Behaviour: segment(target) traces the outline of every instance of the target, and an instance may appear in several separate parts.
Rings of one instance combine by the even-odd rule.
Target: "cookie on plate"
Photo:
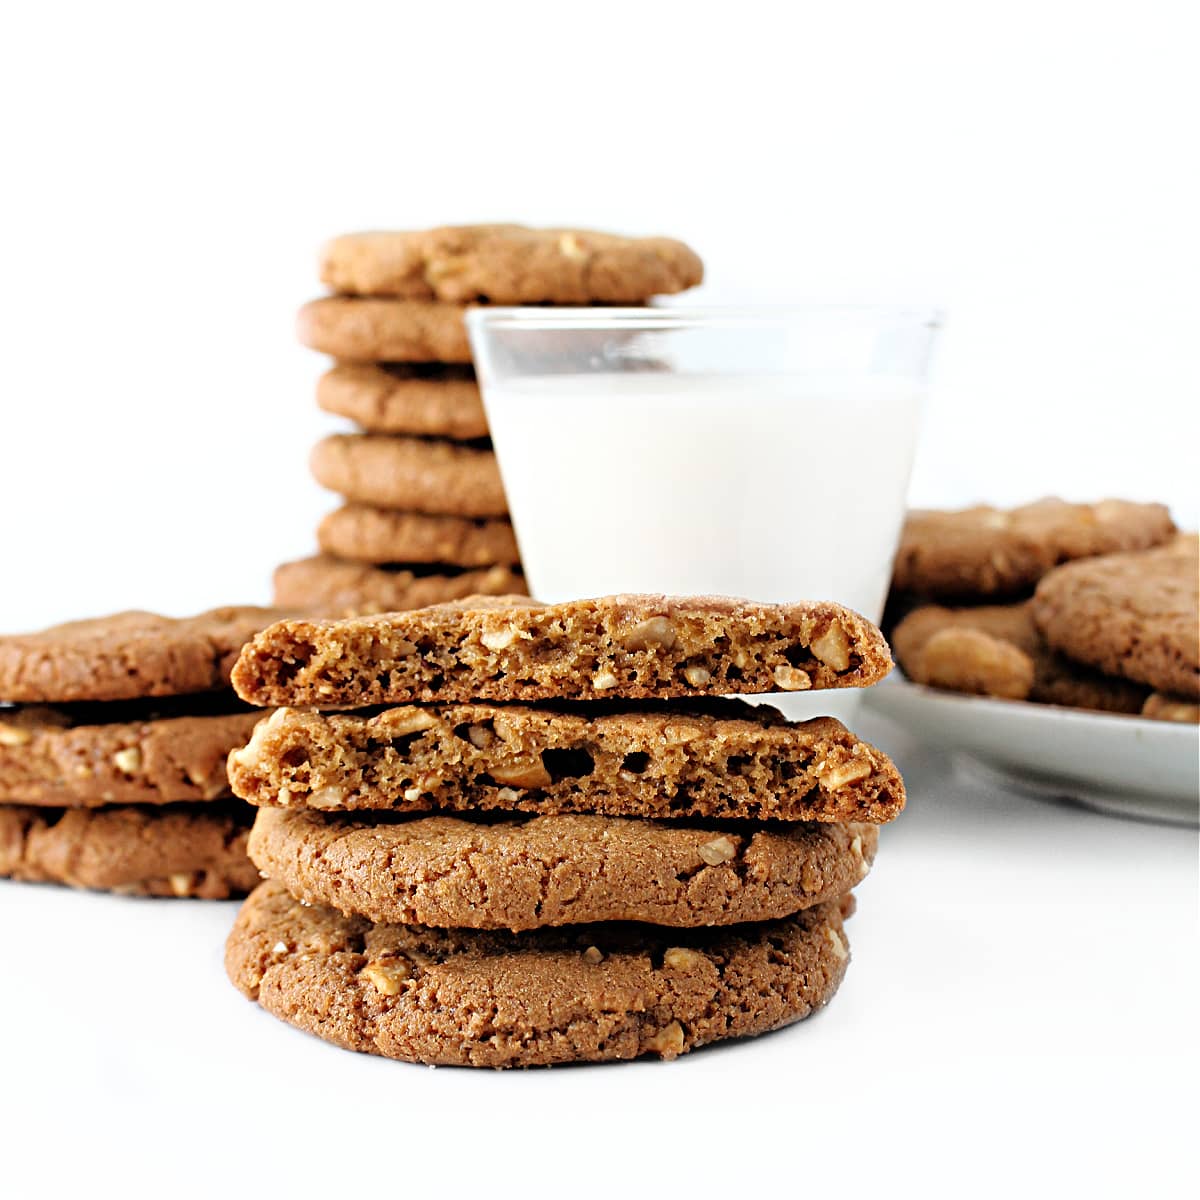
[[[315,479],[323,486],[354,502],[383,508],[476,518],[507,517],[508,507],[495,454],[491,449],[444,441],[368,434],[333,434],[318,442],[311,453],[310,466]]]
[[[428,300],[390,299],[327,296],[310,302],[301,308],[297,321],[298,338],[304,345],[344,361],[361,363],[382,362],[470,364],[472,358],[461,306]]]
[[[327,412],[348,418],[368,432],[472,440],[487,437],[489,430],[472,366],[430,363],[338,363],[321,377],[317,386],[318,406]]]
[[[478,568],[501,564],[516,566],[520,560],[513,528],[506,518],[473,518],[392,510],[352,503],[330,512],[318,526],[318,542],[322,552],[345,559],[371,563],[436,563]]]
[[[585,814],[500,817],[373,815],[367,819],[310,810],[272,808],[259,811],[250,837],[249,854],[264,876],[282,884],[293,897],[375,921],[438,927],[523,930],[577,923],[639,921],[666,926],[714,926],[777,919],[845,894],[866,876],[876,851],[878,828],[868,824],[796,823],[763,825],[650,821]]]
[[[1020,595],[1032,588],[1045,573],[1062,562],[1120,551],[1143,549],[1168,541],[1175,527],[1165,506],[1108,499],[1095,504],[1075,504],[1051,498],[1009,510],[983,506],[957,511],[914,510],[907,516],[895,562],[892,587],[901,592],[912,592],[928,598],[969,600]]]
[[[1053,648],[1078,662],[1191,701],[1200,700],[1200,543],[1194,534],[1179,537],[1166,546],[1145,552],[1112,555],[1060,567],[1040,581],[1032,603],[1032,612],[1042,634]]]
[[[264,631],[243,651],[232,678],[240,696],[252,704],[338,708],[425,701],[572,699],[635,699],[870,686],[891,670],[891,657],[881,633],[860,615],[833,603],[761,604],[728,598],[627,595],[545,605],[520,597],[477,597],[415,611],[333,621],[283,621]]]
[[[829,902],[776,921],[718,929],[674,930],[620,923],[527,932],[448,930],[373,923],[300,903],[275,881],[262,884],[243,905],[227,943],[225,961],[230,981],[273,1015],[344,1048],[411,1062],[496,1068],[629,1059],[652,1054],[668,1060],[705,1043],[764,1033],[806,1017],[826,1003],[838,989],[850,956],[842,922],[847,900]]]
[[[663,237],[633,237],[572,229],[536,229],[510,224],[443,227],[422,232],[368,232],[336,237],[323,248],[320,264],[321,280],[334,291],[362,295],[409,297],[459,303],[486,301],[501,304],[636,304],[655,294],[678,292],[701,283],[704,271],[699,257],[682,242]]]
[[[235,793],[256,806],[301,806],[326,810],[461,811],[584,813],[676,819],[748,819],[782,821],[890,821],[902,810],[906,797],[899,773],[885,754],[857,738],[833,717],[792,723],[771,707],[716,698],[615,710],[477,703],[394,707],[372,715],[280,708],[260,722],[248,744],[229,755],[229,779]]]

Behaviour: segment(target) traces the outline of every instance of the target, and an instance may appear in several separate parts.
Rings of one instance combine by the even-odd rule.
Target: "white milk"
[[[763,601],[835,600],[879,621],[903,516],[922,390],[911,381],[885,377],[823,378],[801,375],[692,375],[627,373],[520,378],[486,388],[484,399],[531,594],[546,602],[624,592],[731,595]],[[847,711],[851,696],[789,697],[788,712]]]

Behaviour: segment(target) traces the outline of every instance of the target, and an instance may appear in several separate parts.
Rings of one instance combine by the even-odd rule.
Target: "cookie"
[[[901,667],[912,681],[958,692],[1120,713],[1139,713],[1147,692],[1144,687],[1082,667],[1053,652],[1042,639],[1034,622],[1029,602],[1012,605],[979,606],[955,610],[933,605],[915,609],[893,629],[892,644]]]
[[[318,483],[352,501],[384,508],[476,518],[508,516],[508,507],[494,451],[445,441],[365,434],[334,434],[317,443],[309,459],[312,472]]]
[[[1142,709],[1142,715],[1152,719],[1182,723],[1200,723],[1200,704],[1184,700],[1177,697],[1155,692],[1148,697]]]
[[[1073,504],[1050,498],[1007,511],[984,506],[958,511],[914,511],[908,514],[894,566],[893,587],[939,600],[1015,596],[1028,591],[1051,568],[1066,561],[1160,544],[1170,537],[1175,527],[1165,506],[1108,499],[1095,504]]]
[[[728,598],[627,595],[546,605],[517,597],[475,598],[411,612],[333,621],[282,621],[262,633],[244,651],[234,671],[234,684],[242,698],[254,704],[339,708],[426,701],[653,698],[870,686],[892,667],[887,645],[879,631],[858,614],[833,603],[761,604]]]
[[[229,711],[239,706],[231,695],[222,693],[224,711],[198,715],[170,715],[160,714],[123,711],[143,706],[114,704],[48,707],[0,708],[0,802],[63,807],[210,801],[230,794],[225,764],[230,752],[243,746],[261,712]]]
[[[866,876],[874,857],[879,829],[870,824],[694,824],[575,814],[470,819],[446,815],[359,818],[300,809],[262,809],[250,836],[249,854],[264,876],[282,883],[294,897],[376,921],[438,927],[525,930],[557,925],[613,921],[637,921],[669,926],[711,926],[777,919],[846,893]]]
[[[251,810],[238,803],[222,805],[119,806],[105,809],[56,809],[17,805],[0,807],[0,876],[23,881],[61,883],[75,887],[140,895],[222,899],[249,892],[260,879],[246,852]]]
[[[371,363],[367,364],[339,363],[322,376],[317,385],[317,405],[327,412],[348,418],[370,433],[442,437],[458,440],[484,439],[489,432],[479,389],[472,367],[460,365]]]
[[[371,563],[438,563],[469,567],[485,567],[497,564],[515,566],[520,560],[512,524],[506,519],[478,519],[390,510],[359,504],[348,504],[328,514],[320,523],[317,534],[319,544],[323,552],[346,559]]]
[[[120,700],[208,691],[228,687],[230,670],[242,645],[256,632],[285,614],[278,610],[248,607],[224,607],[181,620],[137,611],[58,625],[36,633],[0,636],[0,700],[17,703],[61,703],[96,700]]]
[[[849,961],[841,904],[830,902],[777,921],[722,929],[680,930],[613,924],[524,932],[441,930],[401,925],[379,925],[300,903],[274,881],[260,885],[243,905],[226,945],[225,966],[232,983],[273,1015],[344,1048],[410,1062],[497,1068],[630,1059],[649,1054],[668,1059],[709,1042],[764,1033],[809,1016],[834,996]]]
[[[513,595],[525,592],[524,578],[519,571],[503,566],[461,571],[453,567],[434,568],[429,571],[389,566],[375,566],[345,561],[329,556],[316,556],[283,564],[274,572],[274,595],[276,603],[289,607],[300,607],[333,613],[394,611],[419,608],[476,595]]]
[[[699,257],[684,243],[664,237],[630,237],[583,230],[537,229],[505,224],[437,228],[421,232],[365,232],[336,237],[323,248],[320,260],[320,280],[336,292],[364,295],[412,297],[459,303],[486,301],[501,304],[637,304],[656,294],[676,293],[701,283],[704,271]]]
[[[1191,701],[1200,700],[1200,544],[1194,534],[1153,550],[1112,556],[1062,566],[1039,582],[1031,607],[1041,633],[1052,647],[1076,661],[1113,675],[1118,675]]]
[[[425,300],[361,298],[330,296],[311,301],[301,308],[297,322],[298,339],[308,347],[349,362],[398,362],[468,364],[472,359],[461,305]]]
[[[373,716],[281,708],[259,723],[248,745],[231,753],[228,777],[236,794],[254,804],[342,810],[452,811],[465,810],[540,813],[586,813],[663,818],[887,822],[899,814],[906,800],[902,780],[888,756],[858,739],[834,718],[820,718],[793,724],[769,706],[717,699],[612,711],[581,706],[557,710],[516,705],[470,704],[391,708]]]

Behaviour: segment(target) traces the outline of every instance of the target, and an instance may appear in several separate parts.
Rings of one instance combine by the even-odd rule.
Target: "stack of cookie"
[[[245,854],[251,810],[231,796],[225,767],[229,752],[244,743],[260,714],[246,709],[229,689],[229,672],[244,642],[283,613],[255,608],[224,608],[181,621],[134,611],[58,626],[33,634],[0,637],[0,858],[0,876],[142,895],[212,898],[243,894],[257,883],[257,872]]]
[[[1071,504],[1051,498],[1008,511],[982,507],[954,512],[919,512],[909,515],[897,560],[893,585],[905,613],[890,634],[901,668],[916,682],[955,691],[1171,720],[1197,720],[1200,691],[1200,598],[1195,537],[1178,536],[1166,508],[1110,499],[1094,504]]]
[[[280,1018],[347,1048],[425,1063],[500,1067],[676,1055],[706,1042],[765,1032],[809,1015],[834,995],[849,958],[842,922],[875,854],[878,824],[894,817],[905,803],[902,783],[891,761],[829,717],[793,724],[774,711],[723,695],[870,685],[891,666],[883,636],[859,616],[832,604],[762,605],[717,599],[630,596],[546,606],[517,598],[477,599],[417,611],[335,621],[288,621],[267,629],[243,652],[233,675],[238,694],[255,704],[283,704],[229,760],[235,793],[259,806],[249,851],[267,879],[245,903],[227,945],[226,968],[237,987]]]
[[[310,466],[319,483],[342,496],[346,503],[323,520],[317,532],[321,555],[280,566],[275,574],[275,602],[291,606],[381,611],[413,608],[476,594],[524,593],[519,554],[475,376],[462,314],[473,304],[640,304],[656,293],[675,293],[701,282],[701,260],[684,244],[666,238],[628,238],[598,233],[495,225],[435,229],[419,233],[373,233],[342,236],[325,246],[320,278],[336,293],[305,305],[298,320],[301,341],[339,360],[318,383],[319,406],[356,423],[358,432],[327,437],[314,450]]]

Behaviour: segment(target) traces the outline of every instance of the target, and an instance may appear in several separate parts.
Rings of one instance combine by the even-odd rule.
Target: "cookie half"
[[[1190,534],[1152,551],[1116,555],[1067,565],[1046,576],[1038,586],[1031,607],[1041,633],[1052,647],[1074,660],[1188,700],[1200,700],[1200,540]]]
[[[230,670],[242,645],[256,632],[286,614],[280,610],[249,607],[224,607],[179,620],[136,610],[58,625],[36,633],[0,636],[0,700],[15,703],[62,703],[97,700],[122,700],[210,691],[228,686]]]
[[[441,437],[458,440],[472,440],[488,436],[488,425],[473,368],[463,365],[374,363],[364,364],[340,363],[324,374],[317,384],[317,401],[322,410],[351,419],[365,430],[373,433]]]
[[[1047,572],[1062,562],[1120,551],[1152,547],[1169,539],[1175,527],[1165,506],[1108,499],[1094,504],[1073,504],[1051,498],[1009,510],[982,506],[958,511],[917,510],[908,514],[894,566],[893,588],[937,599],[961,599],[1014,596],[1030,589]]]
[[[316,444],[309,459],[312,472],[318,483],[352,501],[384,508],[467,517],[507,517],[508,507],[494,451],[445,441],[366,434],[334,434]]]
[[[548,709],[495,703],[390,708],[374,716],[281,709],[259,723],[249,744],[230,754],[229,777],[236,794],[256,805],[342,810],[447,811],[475,810],[538,813],[597,813],[615,816],[813,821],[891,821],[903,808],[906,794],[899,774],[889,758],[829,717],[794,724],[770,707],[715,699],[706,705],[682,703],[641,710]]]
[[[569,924],[627,920],[682,927],[724,925],[780,918],[846,893],[866,876],[874,857],[879,829],[867,824],[779,824],[768,827],[740,823],[701,825],[577,814],[473,819],[440,815],[408,817],[378,815],[369,820],[302,809],[262,809],[250,836],[249,854],[264,876],[282,883],[294,897],[376,921],[454,928],[527,930]]]
[[[866,687],[882,678],[893,664],[880,631],[858,614],[833,603],[760,604],[728,598],[627,595],[546,605],[514,597],[476,598],[410,612],[334,621],[282,621],[261,634],[243,653],[234,672],[235,688],[248,703],[336,708],[427,701],[631,698],[759,693],[841,687]]]
[[[365,232],[336,237],[323,248],[320,261],[321,281],[336,292],[435,299],[456,303],[487,301],[502,304],[637,304],[656,294],[678,292],[701,283],[704,271],[700,259],[686,244],[666,237],[631,237],[585,230],[531,228],[509,224],[443,227],[421,232]]]
[[[251,813],[241,803],[149,807],[119,806],[103,809],[53,809],[16,805],[0,805],[0,876],[22,881],[54,882],[76,887],[137,895],[221,899],[249,892],[260,879],[246,853]]]
[[[244,745],[261,713],[230,710],[238,703],[226,693],[223,711],[194,715],[168,715],[176,708],[187,710],[188,705],[162,706],[162,711],[139,714],[127,710],[146,706],[114,704],[0,708],[0,803],[96,807],[109,804],[151,804],[210,801],[230,794],[225,762],[230,752]]]
[[[362,564],[323,555],[281,564],[274,573],[274,594],[277,604],[334,612],[387,612],[420,608],[477,595],[509,595],[525,593],[525,583],[520,571],[503,565],[467,571],[448,566],[428,568]]]
[[[344,1048],[417,1063],[495,1068],[622,1060],[653,1054],[668,1060],[705,1043],[763,1033],[805,1018],[830,1000],[843,978],[849,957],[840,903],[830,902],[778,921],[718,930],[674,930],[613,924],[515,934],[375,924],[297,902],[276,882],[262,884],[243,905],[227,943],[225,963],[231,982],[275,1016]]]
[[[515,567],[520,560],[513,528],[508,519],[476,519],[391,510],[360,504],[348,504],[328,514],[320,523],[316,537],[323,552],[346,559],[371,563],[438,563],[477,568],[501,564]]]
[[[472,358],[461,305],[425,300],[360,298],[333,296],[313,300],[301,308],[297,322],[298,339],[308,347],[349,362],[399,362],[469,364]]]

